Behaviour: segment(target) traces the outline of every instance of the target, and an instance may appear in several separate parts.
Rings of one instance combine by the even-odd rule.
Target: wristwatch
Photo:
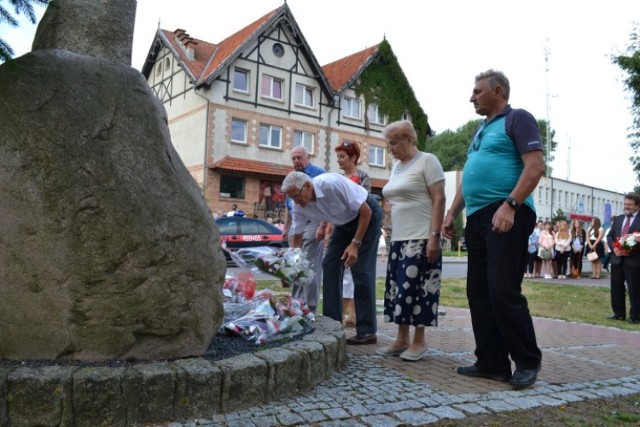
[[[506,203],[512,208],[515,210],[518,210],[520,206],[520,205],[516,200],[509,196],[503,201]]]
[[[360,248],[362,245],[362,241],[360,240],[358,240],[354,238],[352,239],[352,243],[354,243],[357,248]]]

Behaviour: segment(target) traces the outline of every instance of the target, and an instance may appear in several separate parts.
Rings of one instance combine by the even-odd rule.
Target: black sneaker
[[[508,382],[511,377],[511,372],[509,371],[502,373],[495,373],[483,371],[479,369],[476,365],[471,365],[473,366],[459,367],[457,369],[457,373],[464,376],[488,379],[501,382]]]

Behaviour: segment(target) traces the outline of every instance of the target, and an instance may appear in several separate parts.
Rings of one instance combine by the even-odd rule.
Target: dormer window
[[[297,83],[296,86],[295,97],[295,101],[296,105],[300,105],[305,107],[312,108],[314,107],[314,101],[313,97],[314,93],[314,88],[312,87]]]
[[[361,119],[361,104],[360,100],[353,98],[354,97],[345,96],[342,101],[342,105],[343,115],[350,118]]]
[[[384,116],[381,112],[379,106],[375,104],[369,104],[368,109],[368,118],[371,124],[383,125],[385,124],[385,120]]]
[[[234,71],[233,90],[248,93],[249,91],[249,71],[237,68],[236,67]]]
[[[282,91],[283,81],[268,75],[263,75],[262,80],[261,95],[264,97],[280,100],[282,100]]]

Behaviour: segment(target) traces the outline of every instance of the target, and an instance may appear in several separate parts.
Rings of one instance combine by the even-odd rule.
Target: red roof
[[[375,56],[378,50],[378,45],[368,48],[333,62],[322,67],[322,69],[326,76],[333,90],[337,92],[341,92],[349,86],[355,78],[361,74],[364,69]]]
[[[280,8],[276,9],[265,15],[256,21],[240,30],[219,43],[204,71],[199,77],[198,81],[203,83],[209,81],[210,79],[223,64],[233,57],[235,52],[239,50],[247,41],[252,39],[255,34],[260,32],[264,23],[270,20],[271,18],[280,13],[285,6],[281,6]]]
[[[178,29],[174,31],[158,30],[157,37],[170,48],[192,80],[195,86],[207,85],[220,74],[241,53],[243,48],[255,39],[277,21],[283,19],[293,26],[299,38],[297,42],[307,47],[302,51],[314,66],[319,77],[327,91],[333,90],[339,92],[343,91],[359,76],[376,54],[378,50],[378,45],[366,49],[321,67],[306,42],[292,15],[286,2],[281,6],[268,13],[257,20],[216,44],[193,38],[182,29]],[[143,74],[148,77],[157,53],[158,45],[156,40],[149,53],[146,64],[143,68]],[[193,59],[189,57],[185,50],[190,48],[194,50]],[[327,93],[328,98],[332,97],[332,93]]]
[[[224,158],[216,162],[210,166],[210,169],[216,169],[234,171],[249,173],[253,173],[261,175],[268,175],[281,177],[285,177],[290,172],[294,170],[292,166],[287,166],[279,164],[244,159],[225,156]]]
[[[216,162],[209,168],[215,170],[215,169],[247,173],[251,173],[259,175],[268,175],[276,177],[284,177],[290,172],[294,170],[292,166],[287,166],[279,164],[245,159],[226,156],[224,158]],[[389,180],[383,179],[371,178],[371,184],[373,188],[383,188]]]
[[[165,30],[159,30],[170,44],[173,50],[177,55],[179,60],[186,65],[187,71],[195,81],[202,72],[205,65],[211,56],[217,45],[211,43],[190,37],[183,29],[177,29],[173,32]],[[183,48],[194,48],[194,58],[192,59],[187,56]]]

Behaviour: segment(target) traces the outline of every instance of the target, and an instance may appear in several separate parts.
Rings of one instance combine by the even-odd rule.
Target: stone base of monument
[[[344,367],[346,360],[346,339],[340,323],[319,315],[313,333],[278,347],[213,362],[200,358],[188,358],[167,362],[133,364],[125,367],[95,367],[57,366],[4,368],[0,369],[0,426],[29,425],[68,426],[93,426],[101,425],[120,426],[169,421],[186,421],[198,418],[210,418],[218,414],[258,405],[270,401],[294,395],[309,389],[331,376],[334,371]]]

